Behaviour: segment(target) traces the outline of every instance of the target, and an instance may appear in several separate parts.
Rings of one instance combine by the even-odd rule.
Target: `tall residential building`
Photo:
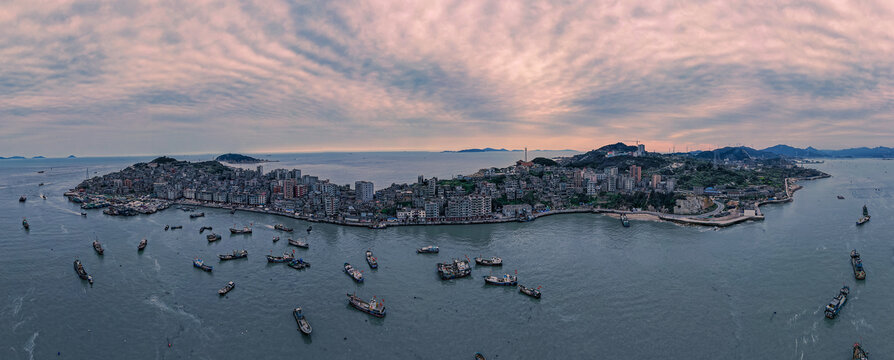
[[[491,214],[491,204],[492,200],[490,196],[476,195],[472,195],[468,197],[469,201],[469,216],[473,217],[480,216],[486,216]]]
[[[583,174],[582,170],[579,169],[574,171],[573,175],[573,179],[574,187],[577,188],[582,188],[583,184]]]
[[[263,174],[263,167],[260,165],[258,165],[257,168],[257,173],[258,177],[262,176]]]
[[[427,202],[424,206],[425,213],[427,218],[434,218],[439,217],[440,213],[440,207],[439,203],[435,202]]]
[[[657,189],[661,182],[661,175],[659,174],[653,174],[651,183],[651,187],[654,189]]]
[[[297,181],[293,179],[287,179],[283,181],[283,195],[284,199],[292,199],[296,197],[296,193]]]
[[[336,214],[338,210],[339,204],[339,198],[335,197],[328,196],[324,198],[324,210],[327,216],[332,216]]]
[[[630,166],[629,175],[636,181],[634,182],[638,183],[642,180],[641,178],[642,176],[641,167],[636,165],[632,165]]]
[[[291,178],[297,181],[300,181],[302,176],[301,171],[300,169],[293,169],[291,172]]]
[[[429,179],[427,184],[427,188],[426,195],[429,197],[433,197],[437,196],[437,183],[438,181],[436,177],[432,177],[434,178]]]
[[[368,202],[373,200],[374,191],[374,187],[372,182],[364,181],[356,181],[355,186],[356,200],[363,202]]]

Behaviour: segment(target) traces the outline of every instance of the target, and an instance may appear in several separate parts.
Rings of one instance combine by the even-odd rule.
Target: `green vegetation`
[[[558,164],[557,162],[551,159],[542,157],[537,157],[532,160],[533,163],[545,166],[557,166]]]
[[[170,163],[174,163],[178,162],[176,159],[165,156],[163,156],[155,159],[150,162],[150,163],[163,164]]]

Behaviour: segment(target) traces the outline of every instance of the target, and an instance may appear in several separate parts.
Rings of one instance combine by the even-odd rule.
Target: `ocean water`
[[[862,341],[875,358],[894,353],[894,258],[892,193],[894,160],[836,160],[814,165],[834,177],[804,183],[793,203],[764,207],[766,220],[717,230],[638,220],[626,229],[615,219],[592,214],[550,216],[528,223],[427,227],[399,227],[382,230],[315,224],[309,236],[303,230],[309,223],[274,216],[204,209],[206,217],[195,219],[174,208],[150,216],[110,217],[91,209],[86,217],[61,195],[89,173],[103,174],[149,158],[92,158],[0,161],[0,359],[60,358],[209,359],[258,357],[470,359],[478,351],[490,359],[567,358],[806,359],[847,358],[854,341]],[[491,166],[505,166],[520,157],[520,153],[441,154],[428,153],[290,154],[264,167],[299,166],[304,172],[348,184],[362,175],[379,184],[414,181],[417,175],[447,177]],[[283,222],[311,244],[308,250],[295,249],[312,267],[301,271],[265,262],[264,255],[292,249],[272,227]],[[451,257],[502,256],[503,268],[474,267],[471,277],[448,281],[438,280],[435,264]],[[521,284],[543,287],[543,299],[537,300],[519,294],[517,289],[485,286],[481,276],[517,272]],[[389,315],[380,320],[350,308],[345,293],[384,299]],[[853,293],[837,320],[824,319],[822,309],[844,283],[850,285]],[[862,252],[868,275],[866,281],[854,281],[847,254],[853,247]],[[301,305],[315,331],[308,337],[298,332],[290,310]],[[78,278],[71,266],[78,257],[96,280],[93,287]],[[363,270],[367,281],[358,285],[341,271],[345,261]],[[245,247],[249,258],[218,263],[217,255]],[[229,236],[226,227],[254,223],[253,236]],[[209,245],[198,229],[208,224],[224,239]],[[370,248],[379,259],[379,270],[369,270],[362,253]],[[193,268],[191,262],[197,255],[215,267],[211,274]],[[441,246],[440,255],[417,255],[413,249],[429,244]],[[863,227],[854,226],[865,203],[874,217]],[[95,237],[105,245],[105,256],[96,256],[90,244]],[[238,285],[225,297],[216,291],[232,279]],[[136,244],[144,237],[150,241],[145,251],[138,254]],[[183,230],[164,231],[164,224],[183,225]],[[21,229],[23,215],[31,222],[31,231]],[[16,202],[20,194],[29,194],[26,204]]]

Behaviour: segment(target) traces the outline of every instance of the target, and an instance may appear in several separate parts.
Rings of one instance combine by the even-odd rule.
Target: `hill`
[[[216,161],[236,164],[247,164],[268,162],[268,160],[259,159],[239,154],[232,153],[228,153],[219,156],[215,159]]]
[[[718,160],[723,160],[738,161],[752,159],[768,159],[779,158],[779,155],[771,152],[767,152],[743,146],[741,147],[726,147],[707,151],[703,151],[693,155],[696,158],[706,160],[713,160],[716,152]]]
[[[505,152],[510,151],[504,148],[496,149],[488,147],[487,148],[479,149],[475,148],[469,149],[465,149],[457,151],[444,151],[442,152],[448,153],[452,152],[459,153],[467,153],[488,152]]]

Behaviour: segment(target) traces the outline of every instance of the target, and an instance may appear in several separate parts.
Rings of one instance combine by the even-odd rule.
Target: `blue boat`
[[[849,286],[844,286],[840,289],[840,293],[826,306],[824,311],[825,317],[830,319],[834,319],[838,314],[845,304],[849,293]]]
[[[207,272],[211,272],[213,270],[213,266],[205,265],[201,259],[197,258],[195,258],[193,263],[194,267],[195,267]]]

